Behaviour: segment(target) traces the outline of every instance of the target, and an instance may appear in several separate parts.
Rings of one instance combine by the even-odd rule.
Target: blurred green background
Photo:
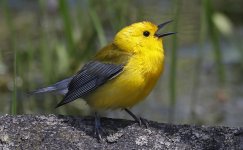
[[[27,92],[56,82],[76,73],[84,63],[88,61],[96,51],[111,41],[117,31],[123,27],[135,22],[147,20],[158,24],[173,19],[174,21],[163,30],[163,32],[174,31],[179,33],[175,36],[171,36],[164,39],[164,46],[166,53],[166,65],[165,72],[154,90],[146,100],[137,105],[132,109],[134,113],[154,121],[180,123],[207,124],[217,124],[235,126],[241,126],[243,122],[243,22],[243,0],[163,0],[124,0],[120,1],[106,0],[35,0],[0,0],[0,114],[50,114],[48,113],[75,115],[89,115],[89,110],[83,101],[78,100],[55,110],[54,108],[63,97],[59,95],[51,94],[28,96]],[[124,112],[118,111],[103,112],[105,116],[117,118],[131,118]]]

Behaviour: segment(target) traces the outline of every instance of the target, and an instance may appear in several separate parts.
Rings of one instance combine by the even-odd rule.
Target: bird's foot
[[[148,120],[144,119],[145,118],[139,117],[139,118],[135,115],[129,110],[127,108],[123,109],[131,116],[132,116],[132,117],[139,125],[140,126],[144,125],[147,129],[149,125],[149,124]]]
[[[95,115],[95,124],[94,131],[94,135],[100,143],[102,140],[102,136],[100,135],[105,134],[106,134],[105,130],[102,128],[100,118],[96,112]]]
[[[141,117],[139,119],[141,123],[139,124],[141,127],[142,124],[145,125],[146,128],[150,127],[149,126],[149,124],[148,120],[145,119]]]

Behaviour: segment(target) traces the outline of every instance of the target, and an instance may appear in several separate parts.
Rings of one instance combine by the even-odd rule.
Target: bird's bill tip
[[[165,22],[160,24],[156,27],[158,27],[158,31],[159,30],[165,26],[166,25],[172,22],[173,22],[173,20],[169,20]]]
[[[171,35],[176,34],[176,32],[167,32],[169,33],[165,33],[159,34],[160,33],[155,33],[155,36],[159,37],[159,38]],[[174,20],[170,20],[168,21],[167,21],[158,25],[157,28],[158,26],[158,30],[156,31],[158,31],[166,25],[172,22]]]
[[[175,34],[178,32],[167,32],[169,33],[157,34],[155,35],[160,38],[163,37]]]

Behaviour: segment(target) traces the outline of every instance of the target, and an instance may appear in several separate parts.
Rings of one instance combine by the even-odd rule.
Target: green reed
[[[170,63],[169,83],[169,87],[170,105],[169,120],[169,122],[173,122],[174,118],[175,107],[176,101],[176,79],[177,61],[177,56],[178,40],[177,35],[173,37],[172,44],[171,54]],[[178,31],[179,19],[180,15],[179,17],[181,6],[181,1],[177,0],[175,0],[173,1],[174,11],[174,15],[173,20],[174,18],[173,27],[173,31],[176,32]]]
[[[17,58],[16,41],[16,36],[14,30],[14,25],[12,21],[12,15],[8,5],[8,1],[7,0],[3,0],[2,3],[3,3],[3,7],[5,16],[5,20],[10,34],[9,38],[9,42],[10,48],[13,52],[13,84],[13,88],[12,99],[10,105],[10,113],[13,114],[17,114]]]

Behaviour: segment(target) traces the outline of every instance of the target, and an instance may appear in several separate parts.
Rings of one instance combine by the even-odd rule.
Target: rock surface
[[[203,149],[215,150],[222,149],[243,149],[243,137],[242,128],[200,126],[188,125],[177,125],[149,122],[149,128],[141,127],[136,123],[132,121],[118,119],[102,118],[102,125],[105,130],[102,141],[98,142],[96,138],[94,138],[93,131],[93,126],[94,122],[92,117],[78,117],[55,115],[22,115],[14,116],[10,115],[0,116],[0,149],[48,149],[48,150],[55,149],[110,149],[178,149],[183,150],[194,149],[198,150]]]

